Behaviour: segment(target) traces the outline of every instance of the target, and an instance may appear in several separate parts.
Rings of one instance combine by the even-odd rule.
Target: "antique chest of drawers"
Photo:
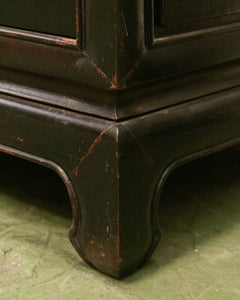
[[[2,1],[0,1],[0,150],[32,161],[55,170],[62,178],[68,190],[73,212],[73,221],[69,236],[72,243],[83,259],[102,272],[117,278],[123,277],[134,271],[149,258],[159,240],[158,209],[161,191],[167,177],[174,168],[188,161],[225,148],[240,142],[240,0],[197,1],[149,0],[42,0]]]

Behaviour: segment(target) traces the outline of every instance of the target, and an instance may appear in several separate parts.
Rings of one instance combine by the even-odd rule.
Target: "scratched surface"
[[[161,205],[162,242],[157,249],[149,263],[133,275],[121,281],[114,280],[93,270],[82,261],[69,243],[67,236],[71,221],[71,211],[64,188],[58,178],[50,171],[20,160],[0,156],[0,299],[24,299],[124,299],[128,300],[159,299],[207,299],[240,299],[240,174],[239,170],[240,158],[240,149],[232,149],[180,168],[170,177],[165,187]]]

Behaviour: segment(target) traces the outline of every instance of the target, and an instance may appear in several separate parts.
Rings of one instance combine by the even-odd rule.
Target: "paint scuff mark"
[[[109,164],[108,161],[106,161],[105,166],[105,173],[107,173],[109,168]]]
[[[62,37],[57,37],[62,41],[68,43],[74,43],[75,41],[75,39]]]
[[[128,31],[125,19],[123,12],[121,14],[122,22],[124,30],[124,32],[127,38],[128,36]]]
[[[90,61],[92,66],[94,67],[97,72],[107,83],[111,85],[111,88],[115,88],[116,87],[115,85],[108,77],[97,65],[90,57],[88,57]]]
[[[113,77],[112,80],[113,85],[112,88],[115,87],[115,89],[118,85],[118,28],[117,11],[117,4],[116,0],[114,2],[114,9],[113,11],[115,20],[114,23],[114,34],[115,52],[115,72]]]
[[[106,230],[106,231],[109,236],[110,238],[111,236],[112,229],[111,231],[111,229],[112,223],[109,211],[109,207],[110,203],[108,202],[107,201],[106,212],[108,224]]]
[[[117,259],[118,264],[119,264],[124,260],[120,257],[118,258]]]
[[[143,58],[139,58],[134,64],[131,70],[127,73],[126,78],[127,79],[132,76],[135,70],[139,65],[142,59]]]
[[[72,99],[67,99],[67,101],[75,104],[80,103],[76,100]]]
[[[119,183],[120,176],[118,171],[117,173],[117,179]]]
[[[79,163],[73,170],[74,175],[77,177],[78,175],[79,169],[84,160],[92,153],[96,145],[100,143],[104,134],[108,131],[114,126],[112,125],[114,124],[110,125],[107,129],[103,130],[93,142],[89,148],[87,152],[85,152],[85,153],[79,161]]]
[[[24,139],[19,137],[17,137],[17,140],[21,142],[22,144],[24,141]]]

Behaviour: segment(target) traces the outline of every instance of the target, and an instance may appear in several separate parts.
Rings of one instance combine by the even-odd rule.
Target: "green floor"
[[[68,229],[71,223],[71,211],[65,189],[60,180],[51,171],[5,155],[0,155],[0,299],[25,299],[87,299],[125,299],[130,300],[153,299],[167,299],[171,300],[184,299],[240,299],[240,149],[233,149],[200,160],[180,168],[169,178],[164,190],[160,213],[162,233],[162,241],[147,265],[133,275],[121,281],[115,280],[101,274],[87,266],[78,256],[68,240]]]

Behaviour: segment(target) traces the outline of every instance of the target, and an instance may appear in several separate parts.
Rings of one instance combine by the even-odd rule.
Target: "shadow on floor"
[[[11,156],[6,154],[0,153],[0,192],[8,195],[32,205],[36,206],[36,208],[43,209],[66,218],[72,218],[72,214],[70,202],[66,188],[58,174],[51,170],[26,160]]]

